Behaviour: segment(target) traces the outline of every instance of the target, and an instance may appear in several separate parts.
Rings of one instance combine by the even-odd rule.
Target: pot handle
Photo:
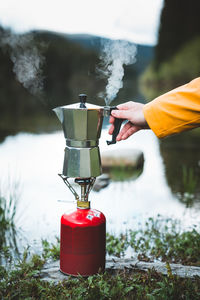
[[[114,130],[112,136],[112,140],[110,141],[106,141],[107,143],[107,145],[115,144],[116,142],[116,138],[120,130],[122,124],[124,120],[124,119],[115,118],[114,123]],[[118,109],[115,105],[114,107],[110,107],[110,116],[112,111],[113,110],[118,110]]]

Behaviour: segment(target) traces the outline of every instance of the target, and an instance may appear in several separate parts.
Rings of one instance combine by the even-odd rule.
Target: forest
[[[142,90],[148,100],[151,100],[158,95],[169,90],[185,83],[199,76],[200,74],[200,17],[199,19],[200,3],[198,0],[192,0],[190,3],[185,0],[181,1],[177,0],[165,0],[160,19],[160,23],[158,35],[158,41],[155,50],[154,58],[142,76],[141,79]]]

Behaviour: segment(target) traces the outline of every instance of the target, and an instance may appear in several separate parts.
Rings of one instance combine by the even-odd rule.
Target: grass
[[[60,253],[60,241],[58,237],[57,239],[57,244],[50,243],[46,240],[42,240],[43,251],[42,255],[44,259],[46,259],[53,258],[51,259],[55,260],[59,259]]]
[[[91,300],[96,299],[100,300],[125,299],[178,299],[200,299],[200,278],[188,279],[179,278],[169,273],[167,277],[152,270],[147,272],[130,272],[120,271],[113,275],[108,272],[87,277],[70,278],[63,282],[56,284],[52,282],[47,282],[42,280],[40,271],[46,260],[34,254],[28,261],[28,253],[26,250],[23,256],[13,270],[7,270],[1,266],[0,269],[0,298],[5,300],[16,299],[58,299]]]
[[[19,198],[19,184],[17,181],[15,184],[11,184],[11,182],[8,178],[8,183],[6,187],[0,189],[0,262],[5,262],[6,259],[7,261],[8,251],[10,249],[12,249],[13,253],[18,256],[19,254],[16,236],[17,236],[15,221],[17,209],[17,205]],[[11,259],[11,256],[8,258]]]
[[[128,242],[128,238],[127,234],[120,234],[119,237],[117,237],[111,234],[107,233],[106,236],[106,249],[108,254],[111,255],[118,257],[124,256],[126,251],[129,244]]]
[[[123,256],[129,246],[132,250],[132,256],[136,257],[140,260],[148,261],[157,260],[172,263],[179,263],[187,265],[193,265],[200,266],[200,230],[194,227],[187,231],[182,232],[180,223],[176,220],[163,218],[158,215],[157,219],[149,218],[147,222],[137,230],[130,230],[125,234],[118,237],[108,234],[107,235],[107,251],[109,255],[113,255],[119,257]]]
[[[16,213],[16,200],[14,196],[12,195],[9,196],[8,200],[2,195],[0,193],[0,220],[1,228],[2,230],[6,230],[11,228],[15,226],[14,224],[14,220]]]
[[[163,219],[159,215],[156,220],[150,217],[147,223],[146,221],[145,227],[140,229],[137,231],[130,231],[130,244],[133,249],[138,253],[139,258],[142,258],[150,260],[153,259],[158,259],[163,261],[167,261],[171,263],[180,263],[190,265],[195,265],[200,266],[200,235],[199,231],[195,227],[190,230],[183,232],[181,230],[181,226],[180,222],[170,219]]]

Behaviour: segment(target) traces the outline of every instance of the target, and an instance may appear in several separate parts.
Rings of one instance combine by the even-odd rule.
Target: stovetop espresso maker
[[[79,97],[80,102],[74,104],[58,107],[53,109],[61,122],[64,133],[66,144],[62,174],[59,174],[74,196],[77,201],[77,210],[72,213],[63,215],[61,219],[61,235],[60,258],[60,269],[63,273],[76,276],[79,274],[85,276],[92,275],[105,268],[105,249],[106,221],[105,216],[100,212],[90,208],[90,203],[88,200],[89,194],[94,184],[96,177],[101,174],[101,161],[99,149],[99,142],[102,126],[104,116],[109,116],[112,110],[117,108],[108,106],[102,107],[86,103],[87,96],[84,94],[80,94]],[[122,119],[115,119],[114,130],[111,141],[107,141],[108,145],[116,143],[116,139],[123,121]],[[74,178],[75,183],[79,184],[81,188],[81,198],[69,181],[68,178]]]
[[[102,107],[87,103],[86,102],[87,95],[83,94],[79,94],[80,103],[79,103],[58,107],[54,109],[62,125],[66,142],[65,155],[62,175],[69,177],[79,177],[83,178],[90,177],[98,177],[101,173],[101,163],[99,151],[99,140],[101,133],[103,118],[105,116],[109,116],[112,110],[117,108],[108,106]],[[116,143],[116,137],[119,131],[121,124],[121,120],[115,120],[115,130],[112,137],[112,141],[107,141],[108,145],[111,144]]]

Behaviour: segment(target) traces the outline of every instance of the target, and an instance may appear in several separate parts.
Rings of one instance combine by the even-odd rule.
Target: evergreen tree
[[[155,66],[158,67],[162,62],[166,61],[174,55],[180,48],[184,44],[192,39],[196,36],[200,35],[200,0],[190,0],[192,1],[184,0],[164,0],[164,4],[163,9],[161,15],[159,32],[158,39],[158,43],[155,50]]]

